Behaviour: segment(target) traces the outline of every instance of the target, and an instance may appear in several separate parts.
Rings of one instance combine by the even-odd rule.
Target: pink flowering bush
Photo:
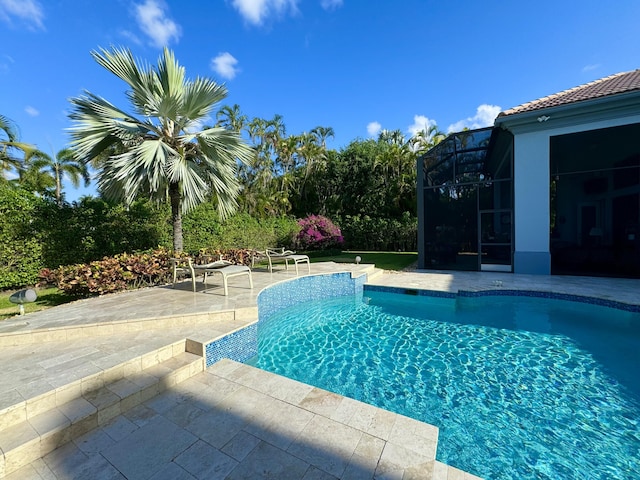
[[[297,248],[308,250],[315,250],[341,247],[344,241],[340,228],[335,225],[331,220],[323,216],[317,215],[311,215],[303,219],[297,220],[300,227],[300,231],[296,238],[296,242]]]

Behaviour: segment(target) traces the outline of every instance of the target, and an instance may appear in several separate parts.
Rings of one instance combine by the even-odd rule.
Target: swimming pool
[[[546,298],[499,296],[441,298],[364,289],[364,295],[312,301],[283,309],[258,324],[258,354],[246,363],[439,426],[438,460],[486,478],[607,478],[633,479],[640,471],[640,377],[635,370],[640,363],[640,314],[591,304]]]

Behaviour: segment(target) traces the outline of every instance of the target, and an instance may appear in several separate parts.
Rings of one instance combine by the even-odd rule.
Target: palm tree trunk
[[[56,201],[59,206],[61,205],[61,173],[57,165],[55,168],[56,192],[55,190]]]
[[[179,183],[169,183],[169,193],[171,208],[173,231],[173,247],[175,252],[182,252],[183,248],[182,222],[181,213],[181,195]]]

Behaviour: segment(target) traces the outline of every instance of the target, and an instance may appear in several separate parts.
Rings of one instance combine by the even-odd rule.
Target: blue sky
[[[228,87],[227,105],[238,103],[246,116],[268,118],[282,114],[289,134],[298,134],[318,126],[333,127],[336,136],[327,146],[340,149],[355,139],[376,136],[379,129],[400,129],[407,135],[434,122],[445,132],[490,125],[499,111],[618,72],[640,69],[640,43],[636,37],[640,20],[640,3],[636,0],[595,1],[591,0],[484,1],[378,0],[109,0],[0,0],[0,112],[18,124],[22,140],[34,144],[51,155],[68,145],[69,98],[80,95],[86,89],[126,108],[125,84],[95,63],[89,51],[110,46],[129,47],[137,58],[155,64],[163,46],[170,46],[189,77],[208,76]],[[93,188],[76,190],[66,185],[67,200],[95,192]]]

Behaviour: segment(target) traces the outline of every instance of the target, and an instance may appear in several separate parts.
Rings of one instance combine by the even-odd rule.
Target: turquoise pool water
[[[621,479],[640,478],[640,321],[639,314],[577,302],[524,297],[490,297],[449,299],[365,291],[364,299],[355,301],[353,297],[311,302],[285,309],[258,324],[258,355],[246,363],[439,426],[438,460],[488,479]]]

